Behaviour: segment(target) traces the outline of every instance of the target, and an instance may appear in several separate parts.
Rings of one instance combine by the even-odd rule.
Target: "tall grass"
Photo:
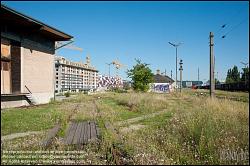
[[[165,159],[165,164],[242,164],[246,164],[250,162],[246,160],[226,160],[220,157],[222,151],[230,150],[236,152],[242,151],[247,152],[249,151],[249,106],[245,103],[226,100],[211,99],[209,98],[203,99],[195,97],[192,97],[193,105],[190,109],[183,109],[176,112],[172,119],[168,121],[158,130],[144,130],[130,137],[136,147],[140,147],[145,152],[150,152],[150,154],[155,154],[155,158],[163,157],[157,161]],[[133,137],[141,137],[142,139],[135,140]],[[143,145],[147,142],[147,147]],[[184,95],[181,97],[188,97]],[[150,144],[151,148],[148,148]]]
[[[58,117],[63,127],[65,133],[69,121],[74,120],[96,120],[101,129],[102,137],[97,148],[90,151],[93,151],[103,156],[101,163],[112,164],[120,163],[124,164],[230,164],[249,164],[249,160],[226,160],[221,157],[221,152],[228,150],[239,152],[240,151],[249,152],[249,108],[248,103],[217,98],[211,99],[206,96],[197,96],[191,91],[181,93],[166,94],[144,93],[108,93],[92,95],[80,95],[73,99],[52,105],[48,105],[48,107],[40,107],[35,110],[14,110],[1,113],[2,117],[1,129],[4,129],[4,132],[33,130],[35,125],[29,126],[27,124],[35,124],[35,121],[40,121],[46,123],[46,126],[51,126],[53,119]],[[120,129],[116,122],[118,122],[133,118],[153,114],[151,113],[162,111],[164,109],[164,113],[153,117],[137,121],[136,124],[146,125],[143,129],[126,133],[120,133],[118,138],[104,128],[104,122],[109,121],[116,129]],[[15,126],[19,121],[26,125]],[[96,162],[101,158],[90,158]],[[66,147],[62,146],[60,150],[65,150]],[[60,136],[65,136],[62,132]]]

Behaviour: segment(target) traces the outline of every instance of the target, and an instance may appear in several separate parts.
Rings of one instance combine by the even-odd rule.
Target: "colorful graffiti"
[[[152,84],[151,85],[151,91],[156,92],[170,92],[172,87],[169,83],[154,83]]]
[[[98,83],[98,87],[103,87],[112,88],[119,87],[123,87],[123,82],[121,78],[117,77],[112,77],[100,75],[99,78]]]

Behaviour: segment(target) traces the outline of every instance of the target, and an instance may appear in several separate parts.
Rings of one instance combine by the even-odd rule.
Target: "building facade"
[[[86,57],[86,63],[74,62],[68,60],[63,57],[59,56],[56,56],[55,61],[55,91],[56,93],[67,92],[67,91],[72,92],[80,92],[86,90],[95,90],[97,89],[98,79],[98,71],[94,67],[90,65],[90,57]]]
[[[2,4],[1,5],[1,81],[1,108],[12,107],[16,107],[24,105],[48,103],[54,95],[54,63],[55,41],[65,41],[69,40],[73,37],[64,33],[41,22],[14,10]]]

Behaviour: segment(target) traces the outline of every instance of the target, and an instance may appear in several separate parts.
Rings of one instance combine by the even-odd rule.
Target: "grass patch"
[[[1,111],[1,134],[4,135],[15,133],[30,131],[38,131],[48,129],[53,127],[56,122],[60,120],[62,115],[61,114],[56,108],[57,105],[53,104],[47,104],[49,105],[45,105],[32,108],[14,108]]]
[[[121,121],[133,118],[143,115],[139,112],[135,112],[127,111],[121,111],[118,116],[119,116],[119,118]]]
[[[138,123],[144,125],[146,125],[152,127],[162,126],[162,125],[166,124],[167,121],[171,118],[173,114],[170,112],[166,112],[166,113],[159,115],[157,115],[153,117],[144,119],[137,122]]]
[[[136,117],[141,115],[143,113],[136,111],[129,111],[129,108],[125,106],[121,105],[116,101],[112,99],[108,98],[106,98],[102,100],[104,102],[102,103],[106,105],[114,112],[113,117],[113,119],[117,121],[117,120],[119,121],[128,119]],[[104,111],[106,110],[101,110]]]

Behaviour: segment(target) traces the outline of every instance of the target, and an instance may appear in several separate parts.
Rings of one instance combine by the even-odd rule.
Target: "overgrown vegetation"
[[[65,147],[59,140],[64,137],[64,134],[67,129],[69,121],[74,120],[80,121],[89,120],[95,120],[98,124],[101,130],[101,137],[98,144],[92,144],[86,145],[81,149],[88,154],[86,164],[200,164],[204,165],[213,164],[249,164],[249,160],[229,159],[223,158],[222,152],[227,150],[234,152],[249,152],[249,106],[247,102],[233,100],[229,98],[210,99],[206,94],[206,90],[183,90],[182,94],[178,93],[166,94],[144,93],[136,93],[132,92],[124,93],[120,93],[110,92],[101,94],[87,95],[80,94],[75,98],[64,101],[42,106],[26,109],[22,108],[5,110],[1,112],[1,127],[3,135],[16,132],[42,130],[52,126],[58,119],[63,125],[63,129],[54,143],[50,148],[60,150],[74,150],[74,147]],[[37,142],[42,140],[33,136],[29,136],[24,139],[33,141],[29,144],[21,138],[6,142],[4,148],[19,149],[39,149]],[[227,92],[223,91],[216,91],[216,95],[244,98],[249,101],[249,97],[248,93]],[[105,122],[110,122],[117,131],[117,134],[105,128]]]
[[[69,97],[70,96],[70,92],[66,92],[64,93],[65,97]]]

